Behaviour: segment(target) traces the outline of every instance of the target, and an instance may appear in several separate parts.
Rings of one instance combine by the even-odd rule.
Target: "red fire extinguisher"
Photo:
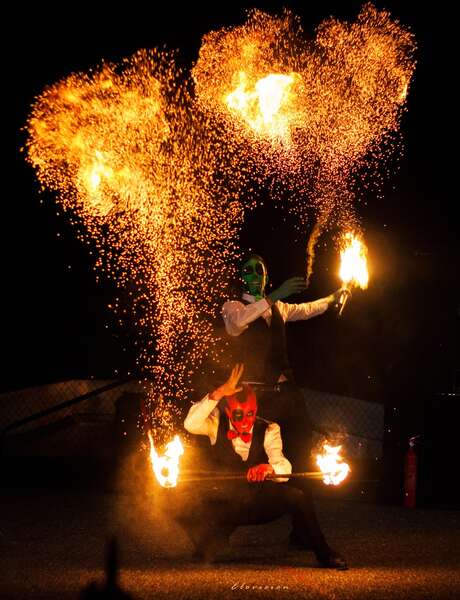
[[[404,482],[404,500],[403,505],[408,508],[415,508],[416,504],[417,469],[417,456],[414,448],[416,440],[419,436],[414,436],[409,438],[409,447],[405,457]]]

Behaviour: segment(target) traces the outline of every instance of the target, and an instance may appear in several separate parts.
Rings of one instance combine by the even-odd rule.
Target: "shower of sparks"
[[[198,60],[192,72],[199,102],[210,112],[219,116],[228,135],[244,148],[242,162],[248,161],[255,169],[254,177],[263,177],[276,171],[279,177],[279,193],[274,185],[273,194],[286,196],[286,188],[291,194],[290,208],[299,218],[300,228],[304,229],[311,216],[316,220],[308,247],[308,279],[312,272],[315,246],[324,229],[332,228],[360,230],[355,208],[355,190],[360,181],[365,188],[370,174],[376,184],[381,173],[376,172],[395,149],[399,126],[415,64],[414,58],[415,42],[413,34],[393,19],[387,11],[379,11],[371,4],[365,4],[354,22],[344,22],[331,17],[318,26],[314,40],[307,41],[298,18],[287,10],[275,17],[258,10],[250,11],[246,22],[240,26],[213,31],[204,36]],[[265,99],[268,86],[271,100],[268,106]]]
[[[192,71],[198,100],[208,109],[219,114],[240,137],[254,143],[267,142],[267,152],[269,144],[283,142],[289,146],[291,142],[291,132],[297,124],[296,117],[301,117],[300,88],[302,81],[295,54],[291,54],[288,46],[295,50],[302,42],[297,30],[299,25],[289,12],[280,17],[273,17],[258,10],[252,10],[245,25],[210,32],[203,37],[198,60]]]
[[[303,231],[312,216],[316,221],[309,245],[308,277],[312,271],[315,246],[325,228],[361,231],[355,211],[355,189],[371,169],[389,155],[395,139],[414,68],[415,38],[386,12],[367,4],[351,24],[332,18],[321,23],[313,40],[307,41],[298,18],[287,10],[277,17],[253,9],[244,25],[205,34],[193,74],[195,99],[185,75],[178,70],[171,55],[156,51],[141,51],[119,65],[105,64],[87,74],[75,74],[47,88],[34,103],[28,126],[27,155],[43,188],[53,190],[70,220],[77,225],[81,238],[97,247],[96,269],[115,281],[126,300],[117,299],[112,306],[122,324],[129,322],[138,335],[139,364],[153,379],[150,404],[155,440],[172,430],[175,407],[189,395],[192,375],[209,351],[218,352],[212,324],[225,293],[237,252],[236,235],[243,219],[242,190],[247,198],[245,209],[255,206],[258,186],[271,177],[273,197],[288,204]]]
[[[121,294],[129,298],[131,306],[118,299],[112,307],[123,324],[133,325],[138,335],[139,365],[151,379],[150,404],[156,438],[172,431],[177,405],[190,391],[192,373],[213,344],[212,322],[220,303],[219,292],[225,288],[236,250],[234,234],[242,220],[242,209],[230,185],[223,186],[215,175],[229,169],[226,149],[208,125],[205,117],[196,110],[171,56],[158,52],[140,51],[119,65],[106,65],[87,74],[74,74],[46,89],[35,102],[28,123],[28,159],[35,169],[42,187],[57,192],[58,201],[78,230],[82,239],[95,245],[98,250],[96,268],[117,283]]]

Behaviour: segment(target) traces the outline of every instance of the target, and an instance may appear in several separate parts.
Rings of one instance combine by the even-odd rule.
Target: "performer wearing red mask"
[[[293,525],[303,543],[304,548],[312,549],[323,567],[346,569],[346,561],[328,546],[319,527],[312,503],[305,499],[302,491],[291,486],[283,485],[289,478],[284,476],[269,482],[270,475],[288,475],[292,472],[291,463],[283,456],[281,431],[279,425],[257,417],[257,398],[250,386],[238,384],[243,371],[243,365],[236,365],[225,383],[191,407],[183,425],[190,433],[209,436],[212,449],[211,455],[214,466],[219,472],[245,472],[247,481],[231,481],[216,494],[205,495],[200,499],[207,515],[208,527],[203,529],[203,519],[196,519],[196,514],[182,515],[181,523],[191,535],[197,549],[197,554],[210,559],[214,552],[228,542],[228,537],[237,526],[269,522],[287,513],[292,515]]]

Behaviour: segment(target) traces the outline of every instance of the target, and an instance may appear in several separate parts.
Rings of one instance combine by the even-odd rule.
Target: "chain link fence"
[[[114,427],[118,399],[123,395],[134,394],[136,398],[145,393],[143,385],[135,381],[118,382],[107,380],[71,380],[62,382],[28,388],[6,393],[0,395],[0,430],[2,434],[3,450],[8,454],[20,454],[64,456],[69,455],[102,455],[110,453],[113,447]]]
[[[314,423],[323,429],[337,436],[337,440],[344,446],[345,455],[353,458],[380,461],[383,453],[384,417],[384,405],[376,403],[364,401],[354,398],[336,395],[304,388],[302,391],[310,414]],[[318,441],[321,436],[317,436]]]
[[[0,395],[0,431],[14,423],[30,416],[44,411],[57,405],[97,390],[111,383],[111,380],[71,380],[62,382],[33,387],[6,393]],[[69,416],[88,414],[113,417],[115,413],[115,402],[122,392],[134,392],[138,393],[144,391],[142,384],[134,381],[129,381],[115,388],[93,396],[74,405],[65,407],[55,413],[41,417],[38,421],[33,421],[21,426],[20,431],[23,432],[46,425]]]
[[[137,381],[120,382],[119,386],[104,391],[104,387],[116,382],[105,380],[72,380],[23,389],[0,395],[0,432],[15,427],[6,437],[18,437],[24,440],[34,432],[42,431],[45,437],[52,438],[53,452],[67,454],[84,449],[87,453],[105,446],[113,431],[117,409],[117,401],[121,398],[138,403],[140,397],[148,392],[143,384]],[[347,456],[363,459],[379,460],[382,456],[384,411],[383,405],[307,389],[302,389],[310,413],[314,422],[329,432],[339,434],[338,438],[344,446]],[[92,392],[96,394],[86,399],[16,427],[19,421],[85,395]]]

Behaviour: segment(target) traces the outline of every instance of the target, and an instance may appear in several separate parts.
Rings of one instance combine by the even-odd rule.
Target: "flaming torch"
[[[332,446],[324,442],[321,452],[317,454],[316,462],[323,475],[323,482],[327,485],[339,485],[348,475],[350,471],[350,467],[339,454],[343,446]]]
[[[352,232],[349,232],[344,235],[343,242],[343,248],[341,252],[341,262],[339,275],[342,280],[342,286],[344,291],[339,300],[339,316],[341,315],[349,296],[351,296],[351,287],[359,287],[362,289],[366,289],[368,285],[369,276],[367,268],[367,248],[362,240]]]
[[[179,474],[179,460],[184,451],[180,438],[176,435],[173,440],[166,445],[166,449],[164,455],[160,457],[155,448],[151,432],[149,430],[148,435],[150,443],[150,456],[152,469],[158,481],[162,487],[176,487]]]

